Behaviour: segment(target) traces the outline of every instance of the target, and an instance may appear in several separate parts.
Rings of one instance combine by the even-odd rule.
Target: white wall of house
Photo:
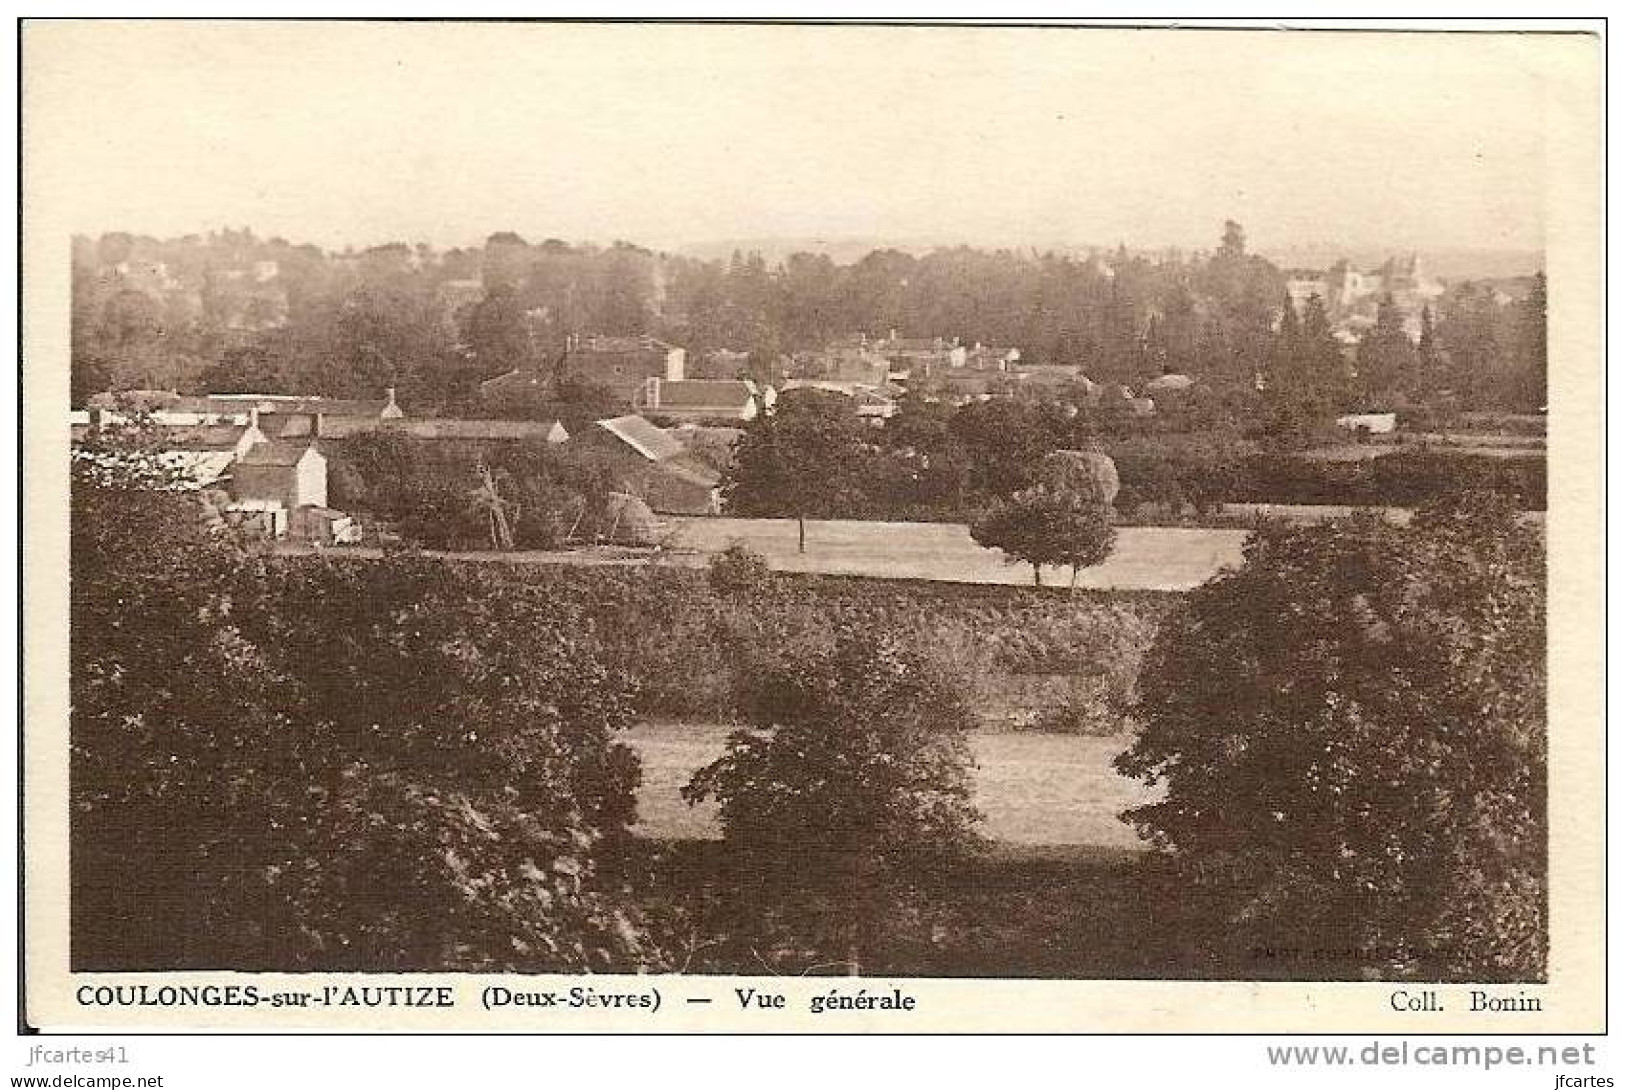
[[[327,507],[327,459],[313,447],[306,450],[296,465],[296,506],[313,505]]]

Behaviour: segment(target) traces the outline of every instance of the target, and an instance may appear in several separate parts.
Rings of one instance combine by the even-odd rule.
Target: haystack
[[[641,499],[628,493],[612,492],[606,498],[602,519],[595,536],[602,542],[616,545],[645,547],[659,545],[664,527],[647,504]]]

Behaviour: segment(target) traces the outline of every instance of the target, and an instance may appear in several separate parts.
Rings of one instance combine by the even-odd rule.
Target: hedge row
[[[1155,592],[1078,591],[770,573],[755,586],[715,586],[705,571],[667,567],[618,568],[449,561],[495,593],[553,597],[562,613],[589,618],[622,669],[636,681],[638,714],[649,718],[727,720],[734,718],[735,679],[753,664],[790,654],[804,641],[823,639],[838,619],[883,623],[914,639],[975,684],[980,704],[989,717],[1008,717],[1011,694],[1032,693],[1031,675],[1051,675],[1066,694],[1087,694],[1088,706],[1064,720],[1119,724],[1126,704],[1133,698],[1140,660],[1175,595]]]
[[[1512,457],[1491,457],[1465,450],[1403,450],[1358,460],[1325,460],[1298,454],[1256,453],[1238,454],[1232,449],[1196,445],[1160,450],[1142,444],[1113,452],[1122,484],[1116,507],[1127,516],[1144,504],[1162,505],[1177,511],[1188,506],[1208,515],[1222,503],[1252,503],[1414,507],[1465,490],[1499,491],[1510,495],[1526,510],[1541,510],[1546,505],[1546,463],[1543,450]]]
[[[1546,461],[1543,453],[1525,457],[1493,458],[1462,452],[1406,451],[1355,461],[1320,461],[1285,455],[1257,455],[1245,461],[1227,499],[1240,502],[1416,507],[1430,501],[1467,491],[1494,491],[1509,494],[1526,510],[1543,510],[1546,505]]]

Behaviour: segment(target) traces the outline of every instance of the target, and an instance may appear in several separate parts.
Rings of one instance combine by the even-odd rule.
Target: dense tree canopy
[[[277,562],[239,546],[198,495],[167,488],[162,469],[134,447],[75,461],[72,521],[71,648],[72,957],[75,967],[103,969],[598,970],[660,965],[614,875],[600,866],[631,821],[636,759],[613,736],[631,717],[631,682],[608,667],[588,616],[539,588],[532,594],[483,594],[476,574],[425,561]]]
[[[1408,528],[1366,517],[1309,528],[1275,528],[1254,537],[1242,566],[1197,589],[1165,624],[1141,677],[1141,731],[1118,768],[1166,789],[1166,798],[1128,813],[1140,830],[1179,864],[1192,884],[1193,912],[1208,915],[1211,947],[1220,958],[1265,949],[1354,951],[1333,966],[1276,966],[1287,971],[1373,972],[1451,979],[1534,979],[1543,973],[1546,938],[1546,772],[1544,552],[1540,530],[1520,522],[1515,506],[1491,495],[1471,495],[1420,511]]]
[[[747,517],[789,517],[797,519],[801,549],[805,550],[805,519],[839,517],[862,503],[864,467],[872,461],[869,437],[844,396],[810,389],[785,397],[774,411],[751,422],[736,445],[734,461],[721,487],[728,512]]]
[[[1079,570],[1101,563],[1109,555],[1114,537],[1111,504],[1091,500],[1068,486],[1041,483],[996,503],[972,523],[969,531],[978,544],[1003,551],[1008,561],[1032,564],[1034,585],[1041,585],[1043,565],[1056,565],[1071,568],[1074,584]]]
[[[1374,326],[1361,338],[1356,357],[1356,379],[1360,409],[1381,409],[1396,390],[1415,392],[1422,388],[1419,378],[1416,349],[1403,325],[1403,318],[1390,295],[1380,302]]]
[[[573,531],[599,524],[615,479],[607,464],[593,454],[535,439],[497,444],[475,457],[443,453],[434,441],[418,441],[385,432],[348,439],[330,464],[331,500],[345,510],[363,512],[412,544],[435,549],[494,548],[489,517],[493,502],[503,509],[512,537],[506,548],[549,549],[561,547]]]
[[[1195,373],[1217,388],[1244,388],[1279,364],[1276,332],[1285,286],[1284,272],[1248,247],[1244,230],[1232,221],[1212,253],[1052,252],[942,248],[918,255],[884,248],[846,265],[820,254],[794,253],[772,264],[757,252],[708,261],[617,242],[607,247],[528,241],[510,230],[493,233],[483,246],[441,252],[397,243],[334,254],[237,229],[167,240],[122,234],[75,240],[73,289],[74,391],[78,399],[107,388],[173,388],[195,393],[235,375],[267,388],[371,397],[390,382],[420,411],[467,410],[475,382],[525,362],[547,364],[574,335],[653,334],[686,347],[695,361],[718,347],[746,353],[756,378],[776,380],[782,353],[813,350],[854,335],[936,338],[1019,348],[1025,361],[1081,367],[1094,382],[1139,384],[1166,372]],[[1457,369],[1435,372],[1413,396],[1451,389],[1473,406],[1530,409],[1544,402],[1544,283],[1525,302],[1503,297],[1495,284],[1460,283],[1434,306],[1440,344]],[[245,348],[267,371],[208,373]],[[1302,362],[1317,373],[1318,347],[1310,346]]]

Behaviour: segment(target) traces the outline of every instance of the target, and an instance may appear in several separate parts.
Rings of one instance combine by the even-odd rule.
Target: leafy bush
[[[772,568],[763,556],[743,543],[735,542],[709,560],[707,571],[708,582],[712,590],[724,596],[754,597],[768,592],[773,584]]]
[[[754,673],[744,681],[743,712],[750,727],[730,736],[727,754],[696,774],[684,794],[692,803],[714,796],[722,803],[722,821],[727,838],[742,850],[802,867],[811,864],[881,866],[919,856],[954,855],[974,845],[971,829],[979,818],[970,804],[972,759],[966,737],[974,724],[959,682],[891,633],[855,625],[841,625],[827,645],[790,657],[775,670]]]
[[[756,896],[774,903],[807,897],[827,905],[829,893],[839,890],[847,929],[842,944],[825,948],[857,967],[868,959],[870,930],[885,915],[895,888],[922,864],[963,856],[978,844],[973,828],[981,817],[971,805],[973,760],[967,736],[975,721],[960,683],[892,633],[862,625],[840,624],[826,643],[807,642],[774,668],[752,672],[743,679],[742,708],[749,726],[730,735],[724,755],[696,773],[682,794],[692,804],[714,797],[720,804],[724,838],[742,871],[757,878]]]
[[[1042,709],[1027,728],[1035,732],[1097,737],[1111,736],[1123,733],[1128,719],[1128,705],[1107,691],[1107,681],[1099,678],[1070,678],[1064,697]]]

